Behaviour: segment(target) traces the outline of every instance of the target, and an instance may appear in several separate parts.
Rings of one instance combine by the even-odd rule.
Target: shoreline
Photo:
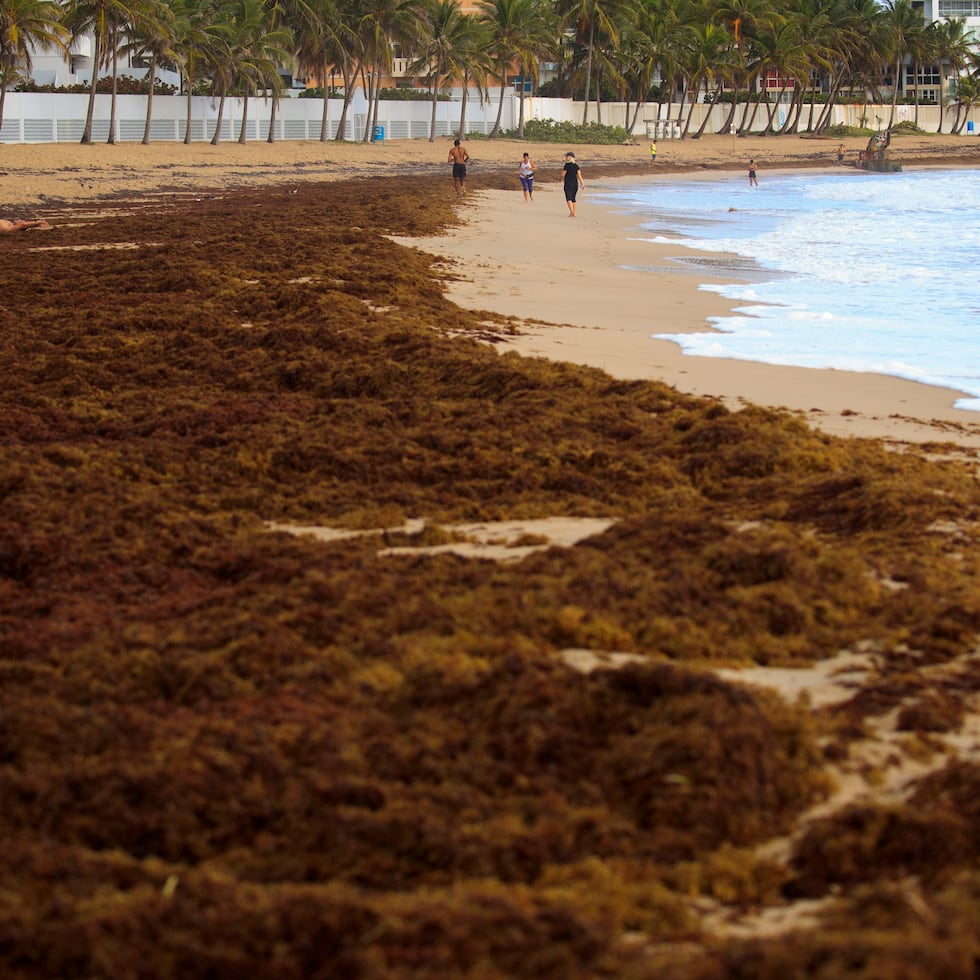
[[[403,243],[443,257],[452,269],[443,285],[450,299],[462,306],[516,319],[525,331],[497,348],[600,368],[621,379],[657,379],[686,393],[718,398],[733,409],[749,404],[788,409],[820,429],[838,435],[879,438],[898,445],[953,441],[965,449],[980,449],[980,413],[952,408],[959,393],[885,375],[780,366],[686,355],[671,341],[652,339],[651,334],[711,329],[708,317],[730,315],[735,304],[698,286],[741,278],[739,270],[723,266],[720,276],[707,275],[681,242],[663,246],[631,240],[632,217],[588,201],[596,182],[703,177],[742,172],[746,159],[755,157],[761,175],[789,169],[836,167],[836,140],[797,136],[732,138],[710,134],[698,140],[659,140],[657,164],[651,169],[645,140],[634,146],[567,146],[512,140],[469,140],[471,193],[456,212],[461,223],[439,239],[402,239]],[[382,144],[298,142],[112,144],[0,144],[0,182],[8,218],[43,217],[54,224],[37,243],[56,246],[59,223],[75,220],[91,201],[140,202],[266,186],[289,189],[301,183],[370,178],[444,180],[447,198],[453,193],[447,157],[451,139],[410,140]],[[910,167],[980,167],[980,139],[916,134],[893,141],[892,156]],[[559,185],[563,151],[575,148],[588,186],[571,236]],[[522,150],[527,149],[539,164],[535,205],[524,206],[516,174]],[[844,139],[851,160],[866,143],[864,137]]]
[[[595,367],[621,380],[659,380],[686,394],[717,398],[733,411],[751,404],[793,412],[814,427],[836,436],[882,439],[895,444],[951,442],[965,449],[980,449],[980,413],[953,407],[965,393],[883,374],[774,365],[753,361],[686,355],[674,341],[654,339],[653,334],[711,331],[710,317],[730,315],[737,304],[700,286],[751,280],[752,274],[719,257],[717,274],[689,259],[700,254],[686,249],[682,239],[668,245],[640,240],[634,216],[607,205],[589,206],[588,189],[613,178],[587,179],[586,190],[570,235],[559,184],[536,187],[534,205],[525,205],[519,192],[483,190],[464,209],[464,224],[445,238],[401,240],[441,257],[452,270],[445,287],[450,299],[468,310],[486,310],[515,319],[520,333],[502,338],[497,349]]]

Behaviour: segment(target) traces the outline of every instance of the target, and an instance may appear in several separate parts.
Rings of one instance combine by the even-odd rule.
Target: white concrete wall
[[[0,135],[0,143],[26,142],[31,143],[80,141],[89,102],[88,94],[34,93],[11,93],[7,95]],[[377,125],[384,127],[385,139],[426,138],[430,135],[431,103],[427,101],[381,101]],[[323,99],[282,98],[276,113],[276,139],[316,140],[320,137]],[[182,141],[186,123],[187,97],[155,95],[152,108],[151,139],[155,141]],[[147,96],[121,95],[117,97],[115,141],[141,141],[145,124]],[[191,130],[193,141],[210,140],[215,130],[219,100],[208,97],[192,97]],[[478,95],[471,92],[466,111],[466,132],[490,133],[496,118],[498,95],[481,106]],[[267,139],[272,106],[271,100],[255,98],[249,99],[246,139]],[[358,90],[348,111],[344,139],[363,139],[368,107],[362,93]],[[436,136],[449,136],[458,129],[462,104],[454,101],[436,103]],[[225,104],[220,139],[237,139],[240,133],[244,99],[228,98]],[[106,141],[109,135],[110,95],[100,93],[95,99],[92,141]],[[342,108],[341,100],[331,98],[328,102],[329,138],[335,137]],[[504,89],[503,129],[514,128],[514,92]]]
[[[79,142],[88,108],[88,94],[8,93],[0,133],[0,143]],[[432,103],[425,101],[382,101],[378,120],[386,139],[429,138]],[[323,100],[282,98],[277,113],[275,139],[319,140]],[[155,96],[153,100],[152,141],[181,141],[184,136],[187,100],[184,96]],[[116,142],[139,141],[143,136],[147,96],[125,95],[117,97]],[[582,123],[583,103],[566,100],[525,97],[524,118]],[[675,126],[656,128],[656,121],[677,121],[679,106],[661,107],[651,103],[640,108],[633,136],[644,139],[648,134],[667,139],[679,134]],[[193,141],[211,140],[217,120],[218,101],[209,97],[192,98],[191,135]],[[497,115],[498,93],[481,105],[478,95],[471,91],[466,112],[466,133],[490,133]],[[889,107],[837,106],[832,121],[855,126],[864,125],[879,129],[888,119]],[[249,103],[246,140],[267,139],[272,101],[254,97]],[[359,90],[348,113],[344,139],[362,140],[367,119],[367,104]],[[437,102],[436,136],[451,136],[459,125],[461,102]],[[241,127],[243,99],[226,99],[220,140],[237,140]],[[110,95],[100,94],[96,97],[92,141],[106,141],[109,135]],[[717,132],[727,115],[727,106],[696,106],[691,132],[695,132],[706,112],[711,114],[705,133]],[[636,107],[609,102],[602,107],[603,124],[624,126]],[[519,104],[515,91],[505,87],[502,129],[511,131],[517,127]],[[938,124],[938,108],[920,107],[918,124],[928,132],[935,132]],[[334,139],[342,106],[340,100],[328,100],[328,137]],[[898,106],[898,120],[914,118],[914,106]],[[973,135],[980,135],[980,110],[974,109],[970,117],[974,122]],[[595,105],[589,107],[589,121],[596,121]],[[762,107],[756,118],[756,129],[763,123]],[[945,113],[947,130],[954,115]]]

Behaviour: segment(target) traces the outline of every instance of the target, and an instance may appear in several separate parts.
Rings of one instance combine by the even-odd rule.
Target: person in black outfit
[[[576,200],[578,189],[585,186],[580,167],[575,160],[575,154],[569,151],[565,155],[565,162],[563,168],[564,192],[569,211],[569,217],[576,218]]]

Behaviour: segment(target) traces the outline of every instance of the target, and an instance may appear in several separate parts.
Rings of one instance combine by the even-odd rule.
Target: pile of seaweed
[[[428,257],[384,236],[430,234],[454,222],[444,181],[373,180],[106,203],[67,213],[52,232],[3,241],[0,419],[0,973],[6,977],[529,977],[974,977],[980,950],[980,765],[949,747],[975,712],[980,605],[977,479],[967,467],[817,434],[790,416],[750,408],[736,413],[654,383],[614,381],[599,371],[522,358],[482,342],[487,320],[447,303]],[[605,534],[505,564],[442,554],[385,554],[378,534],[331,542],[269,531],[269,521],[361,529],[562,515],[614,518]],[[923,774],[894,799],[868,798],[803,819],[835,790],[830,773],[892,711]],[[873,674],[852,699],[816,710],[722,678],[715,668],[737,665],[804,666],[858,648],[874,658]],[[795,929],[736,933],[709,928],[705,909],[740,915],[801,905],[818,911]],[[572,670],[562,653],[572,649],[633,654],[621,669]],[[869,787],[886,776],[888,759],[866,774]],[[783,837],[785,856],[764,848]]]

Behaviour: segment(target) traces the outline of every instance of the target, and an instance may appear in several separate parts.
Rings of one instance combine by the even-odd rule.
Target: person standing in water
[[[750,159],[748,166],[748,174],[749,186],[758,186],[758,183],[756,171],[756,165],[754,159]]]
[[[470,158],[465,148],[461,146],[460,140],[457,138],[449,152],[448,161],[453,164],[453,174],[454,188],[458,197],[465,196],[466,164]]]
[[[528,152],[524,152],[521,164],[519,170],[519,175],[523,191],[524,199],[527,202],[533,202],[533,185],[536,166],[530,157]]]
[[[565,196],[569,211],[569,217],[576,218],[576,203],[577,193],[580,187],[584,188],[584,181],[580,168],[575,159],[575,154],[570,151],[565,154],[565,162],[563,168],[563,179]]]

